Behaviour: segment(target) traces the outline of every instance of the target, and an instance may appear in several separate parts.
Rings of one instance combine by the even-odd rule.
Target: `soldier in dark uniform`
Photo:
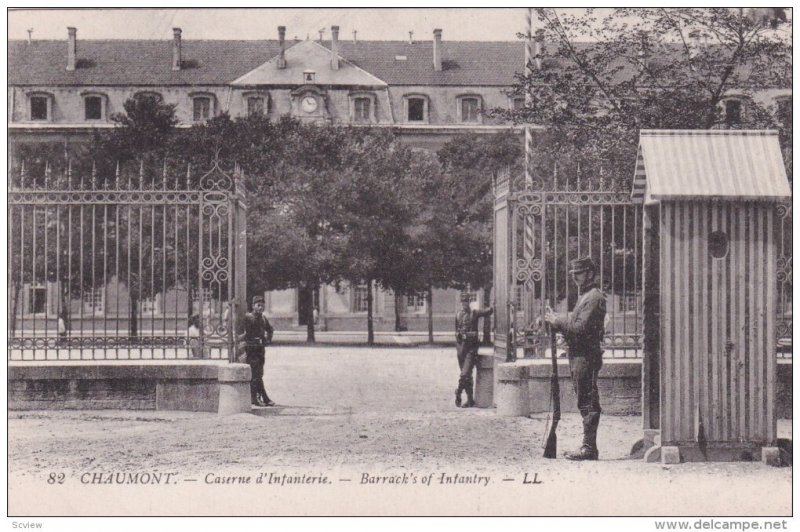
[[[479,343],[478,332],[478,319],[492,314],[493,308],[482,310],[474,310],[470,308],[470,294],[462,293],[460,297],[462,308],[455,316],[455,330],[457,346],[457,355],[460,371],[458,386],[455,392],[455,405],[461,407],[466,408],[475,406],[473,395],[473,370],[477,361],[477,355]],[[467,402],[462,405],[462,390],[467,392]]]
[[[570,272],[579,288],[579,297],[572,311],[567,314],[557,315],[547,306],[544,318],[556,332],[562,332],[568,345],[569,365],[574,389],[577,397],[577,405],[583,419],[583,443],[579,450],[565,453],[566,458],[572,460],[597,460],[599,456],[596,439],[601,412],[597,383],[598,373],[602,366],[602,353],[601,344],[604,336],[606,308],[606,296],[597,286],[595,280],[596,266],[590,257],[572,260]]]
[[[252,312],[245,315],[244,322],[244,333],[239,336],[239,341],[245,343],[246,361],[251,366],[251,380],[250,387],[252,404],[259,406],[275,406],[274,402],[270,400],[264,386],[263,379],[265,359],[265,346],[271,343],[274,331],[270,323],[263,315],[264,307],[264,297],[255,295],[252,302]]]

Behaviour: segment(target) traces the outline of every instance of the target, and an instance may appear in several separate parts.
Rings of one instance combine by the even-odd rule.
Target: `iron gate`
[[[234,355],[234,334],[238,317],[244,310],[246,209],[239,171],[224,172],[215,159],[209,171],[198,174],[189,163],[179,168],[164,160],[158,164],[140,162],[137,168],[124,168],[118,163],[102,172],[93,161],[90,167],[74,168],[71,162],[56,171],[48,162],[21,166],[10,173],[8,204],[8,317],[8,360],[182,359],[195,358],[231,359]]]
[[[509,360],[546,356],[550,339],[536,325],[548,303],[559,313],[572,308],[579,294],[568,273],[570,260],[590,255],[598,267],[597,281],[607,296],[606,332],[603,345],[605,358],[641,358],[643,346],[643,291],[642,287],[643,241],[643,213],[641,205],[632,203],[629,191],[609,191],[601,179],[595,188],[566,185],[561,191],[556,179],[551,184],[538,181],[534,190],[522,183],[516,183],[506,170],[497,174],[495,184],[494,227],[494,283],[497,308],[495,350]],[[776,330],[779,358],[791,358],[792,334],[792,205],[779,205],[777,209],[778,220],[777,303]],[[563,340],[559,335],[559,349],[564,349]]]
[[[640,357],[642,324],[641,269],[642,209],[631,202],[629,193],[606,191],[601,183],[599,189],[581,188],[559,190],[555,180],[551,190],[514,190],[514,186],[502,184],[509,179],[505,175],[497,184],[506,195],[496,199],[507,204],[508,266],[508,303],[509,331],[507,359],[542,356],[550,340],[536,324],[548,304],[558,312],[565,312],[573,306],[578,297],[578,291],[569,274],[569,261],[589,255],[598,267],[597,278],[599,285],[607,294],[606,332],[604,346],[606,357]]]

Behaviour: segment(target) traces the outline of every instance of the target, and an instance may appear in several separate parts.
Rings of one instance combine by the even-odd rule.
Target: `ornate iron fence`
[[[158,164],[139,163],[137,168],[121,168],[119,164],[99,170],[97,164],[77,169],[70,162],[57,171],[47,162],[14,168],[9,181],[8,212],[9,261],[8,266],[8,360],[178,359],[199,358],[233,358],[235,321],[244,309],[245,265],[246,207],[237,169],[230,173],[223,171],[216,160],[208,171],[197,174],[189,164],[178,169],[164,160]]]

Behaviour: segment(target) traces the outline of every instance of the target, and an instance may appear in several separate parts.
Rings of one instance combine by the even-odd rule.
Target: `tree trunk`
[[[129,337],[138,337],[138,290],[132,290],[130,294],[130,301],[129,324]],[[201,333],[202,331],[202,319],[201,321]]]
[[[428,342],[433,345],[434,342],[433,317],[432,300],[433,302],[432,293],[433,288],[430,284],[427,289],[426,296],[426,306],[428,326]]]
[[[307,342],[311,343],[315,343],[314,303],[314,294],[318,287],[304,290],[302,292],[308,300],[305,311],[306,311],[307,335]]]
[[[483,345],[491,345],[492,343],[491,335],[493,315],[491,316],[483,317]],[[490,293],[491,287],[487,287],[483,289],[483,308],[489,308],[491,305]]]
[[[402,296],[395,292],[394,295],[394,301],[395,323],[395,332],[400,332],[401,330],[400,306]]]
[[[371,279],[367,279],[367,327],[368,337],[367,342],[370,346],[374,345],[374,337],[373,314],[373,304],[372,281]]]

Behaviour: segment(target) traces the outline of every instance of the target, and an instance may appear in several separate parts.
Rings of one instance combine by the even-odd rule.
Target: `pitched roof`
[[[791,194],[776,131],[744,130],[641,130],[639,148],[632,196],[636,200],[665,200],[720,199],[782,201],[790,198]]]
[[[182,40],[183,67],[180,71],[171,71],[172,40],[77,40],[77,68],[73,71],[66,71],[67,40],[35,40],[30,43],[26,41],[9,41],[8,56],[8,85],[224,85],[252,71],[278,54],[278,40]],[[423,41],[411,43],[399,41],[339,41],[340,56],[391,85],[453,85],[504,86],[513,84],[515,73],[524,70],[524,48],[522,42],[482,42],[446,41],[442,43],[442,71],[434,71],[432,61],[432,41]],[[299,41],[287,41],[287,48]],[[330,48],[330,41],[325,41],[323,45]]]

